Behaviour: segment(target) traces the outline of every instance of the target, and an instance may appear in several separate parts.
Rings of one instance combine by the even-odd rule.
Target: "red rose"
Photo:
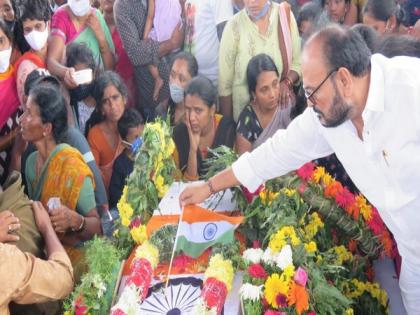
[[[259,279],[265,279],[267,278],[267,274],[265,270],[261,265],[262,264],[253,264],[248,267],[248,273],[251,277]]]
[[[80,296],[76,299],[75,304],[75,315],[83,315],[87,314],[87,307],[84,303],[83,301],[83,297],[81,296]]]

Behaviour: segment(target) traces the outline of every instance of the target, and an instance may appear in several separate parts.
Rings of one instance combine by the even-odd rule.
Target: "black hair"
[[[368,0],[365,5],[363,9],[363,14],[367,14],[371,15],[374,19],[385,22],[392,16],[396,17],[397,26],[404,22],[405,18],[405,13],[403,7],[397,4],[395,0]]]
[[[8,28],[6,23],[1,17],[0,20],[0,28],[6,36],[10,42],[10,44],[13,48],[13,42],[14,44],[13,38],[14,40],[13,35],[9,28]]]
[[[139,126],[144,124],[144,120],[142,116],[136,109],[132,108],[127,108],[118,122],[118,130],[120,135],[123,140],[126,140],[129,128],[135,128]]]
[[[190,75],[192,78],[198,75],[198,64],[196,59],[191,53],[187,52],[181,51],[174,56],[172,62],[171,67],[171,69],[176,60],[185,60],[187,63],[188,67],[188,71]]]
[[[60,88],[60,84],[59,80],[55,77],[50,75],[48,71],[44,69],[38,68],[30,72],[27,77],[24,84],[24,93],[27,97],[28,96],[31,90],[36,86],[42,83],[48,83],[53,85],[57,88],[59,89]]]
[[[44,84],[34,87],[30,92],[30,96],[34,102],[38,105],[41,120],[43,124],[50,123],[52,124],[52,130],[53,136],[57,143],[60,142],[61,137],[63,133],[67,130],[67,110],[65,104],[65,100],[60,90],[54,86],[50,84]]]
[[[116,73],[112,71],[105,71],[98,75],[95,80],[93,92],[93,96],[96,102],[96,106],[95,109],[86,123],[86,127],[85,134],[87,136],[90,129],[97,124],[103,121],[105,118],[102,114],[102,100],[105,89],[109,86],[114,86],[125,99],[128,99],[128,90],[120,76]]]
[[[371,52],[373,53],[375,49],[379,39],[378,33],[371,27],[367,25],[358,23],[352,26],[351,29],[358,33],[363,39]]]
[[[322,8],[324,8],[326,4],[326,2],[329,0],[322,0],[321,3]],[[351,0],[345,0],[343,1],[347,4],[350,4],[351,2]]]
[[[325,62],[331,71],[335,69],[337,70],[341,67],[345,68],[354,76],[359,77],[364,75],[370,70],[370,61],[371,53],[365,42],[358,32],[353,30],[344,28],[338,25],[330,25],[316,33],[312,36],[310,41],[307,44],[313,40],[318,39],[322,42],[322,48]]]
[[[390,35],[383,38],[377,45],[375,52],[379,53],[389,58],[397,56],[407,56],[420,58],[420,41],[412,36],[404,35],[400,35],[394,34],[396,35]]]
[[[96,67],[95,59],[91,50],[83,41],[79,43],[72,43],[66,47],[66,55],[67,59],[66,64],[67,67],[73,67],[78,64],[85,64],[89,68],[95,71]]]
[[[20,23],[28,19],[31,20],[37,20],[47,22],[51,19],[52,12],[48,0],[20,0],[16,5],[16,12],[15,10],[16,20]]]
[[[204,103],[209,107],[210,107],[216,104],[217,92],[215,87],[209,78],[199,75],[190,81],[185,91],[185,96],[189,95],[196,96],[203,100]]]
[[[307,21],[313,21],[315,24],[322,11],[322,7],[316,2],[307,2],[301,7],[297,16],[297,25],[300,25],[302,22]]]
[[[255,56],[250,60],[247,67],[246,74],[248,86],[248,90],[250,95],[255,92],[259,75],[263,72],[268,71],[273,71],[279,76],[278,70],[274,62],[271,57],[266,54],[262,53]]]

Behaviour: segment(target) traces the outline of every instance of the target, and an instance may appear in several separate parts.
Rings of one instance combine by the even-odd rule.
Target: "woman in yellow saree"
[[[61,241],[65,247],[72,261],[76,278],[78,274],[82,255],[80,250],[84,241],[90,240],[94,235],[102,233],[100,221],[95,202],[93,176],[79,151],[66,144],[59,144],[60,136],[67,127],[67,113],[63,97],[58,89],[47,84],[43,84],[31,90],[27,103],[27,107],[21,119],[21,130],[24,140],[33,142],[38,151],[31,154],[28,158],[25,166],[29,197],[34,200],[39,200],[48,208],[52,224]]]

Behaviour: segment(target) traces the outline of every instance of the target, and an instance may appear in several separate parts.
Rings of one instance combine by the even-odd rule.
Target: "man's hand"
[[[198,204],[202,202],[211,196],[210,188],[208,184],[205,182],[199,182],[201,183],[196,183],[189,185],[185,188],[181,194],[179,199],[181,207],[185,206],[189,204]]]
[[[0,213],[0,242],[4,243],[5,242],[10,242],[17,241],[19,240],[19,236],[11,234],[13,232],[19,229],[20,227],[19,218],[15,217],[13,213],[8,210],[6,210]]]

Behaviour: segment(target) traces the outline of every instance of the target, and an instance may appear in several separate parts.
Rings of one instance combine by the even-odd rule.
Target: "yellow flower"
[[[352,308],[348,308],[347,310],[346,308],[345,315],[354,315],[354,312]]]
[[[74,314],[70,311],[65,311],[63,315],[71,315]]]
[[[173,153],[175,149],[175,145],[173,140],[172,139],[171,137],[167,146],[166,145],[165,158],[166,158],[170,157]]]
[[[205,273],[205,280],[212,277],[222,282],[226,285],[228,292],[231,290],[234,276],[234,272],[231,260],[225,260],[221,254],[217,254],[212,256],[210,260],[209,265]]]
[[[324,224],[316,211],[311,216],[311,218],[309,222],[304,228],[306,236],[305,234],[306,239],[310,240],[318,233],[319,229],[324,227]]]
[[[323,178],[326,172],[324,167],[317,167],[314,172],[312,176],[312,180],[316,183],[319,183],[321,179],[322,178]]]
[[[269,304],[275,308],[278,308],[279,306],[277,303],[277,297],[279,293],[283,294],[283,295],[287,296],[289,289],[289,281],[285,281],[281,278],[279,274],[275,273],[268,277],[264,285],[265,289],[264,294],[265,298]]]
[[[279,252],[287,243],[288,239],[294,247],[300,244],[300,240],[297,236],[294,227],[290,226],[284,226],[277,232],[271,238],[269,244],[269,248],[275,253]]]
[[[325,187],[329,186],[336,180],[328,173],[326,173],[322,178],[322,182]]]
[[[287,197],[291,197],[295,195],[296,194],[296,190],[294,189],[284,188],[283,190],[285,194]]]
[[[372,209],[371,205],[369,205],[364,197],[360,195],[357,195],[355,199],[357,207],[360,209],[360,212],[365,221],[367,221],[371,220],[372,216]]]
[[[164,178],[163,176],[159,174],[156,178],[154,182],[155,184],[155,186],[158,192],[158,196],[161,198],[163,198],[165,195],[168,189],[167,185],[164,184]]]
[[[143,242],[147,240],[146,226],[144,225],[140,225],[140,226],[133,228],[130,231],[131,236],[137,245],[141,245]]]
[[[279,194],[277,191],[276,193],[268,190],[266,188],[259,193],[259,197],[260,197],[263,204],[266,205],[270,205],[274,199],[275,200],[279,195]]]
[[[349,261],[353,259],[353,257],[352,253],[347,250],[343,245],[339,246],[334,247],[334,251],[337,256],[337,258],[335,262],[338,265],[342,265],[344,261]]]
[[[317,244],[313,241],[309,242],[309,243],[304,245],[305,249],[308,253],[313,253],[317,251]]]
[[[132,214],[133,216],[134,211],[132,207],[127,201],[126,197],[128,192],[128,188],[126,185],[123,190],[122,196],[117,204],[117,208],[118,208],[121,221],[124,226],[129,226],[131,220]]]
[[[157,266],[159,262],[159,252],[157,248],[152,244],[148,241],[145,241],[141,246],[137,248],[136,253],[136,258],[143,258],[149,261],[154,270]]]
[[[293,277],[295,272],[295,268],[293,264],[289,264],[283,271],[282,276],[283,276],[285,280],[289,282]]]

